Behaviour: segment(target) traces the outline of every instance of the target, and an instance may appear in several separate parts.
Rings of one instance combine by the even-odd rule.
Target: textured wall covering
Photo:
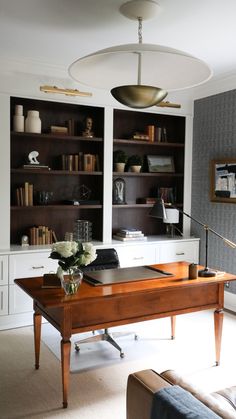
[[[193,151],[192,192],[192,216],[207,224],[221,234],[232,241],[236,242],[236,204],[230,203],[231,204],[210,202],[210,162],[212,159],[234,157],[236,162],[236,90],[234,90],[195,101],[194,108]],[[211,233],[209,233],[209,252],[208,265],[223,270],[236,274],[236,250],[224,245],[223,241]],[[200,255],[200,260],[203,265],[205,262],[205,237],[204,230],[198,225],[192,222],[192,230],[193,234],[201,238]],[[230,284],[228,291],[236,293],[236,280]]]

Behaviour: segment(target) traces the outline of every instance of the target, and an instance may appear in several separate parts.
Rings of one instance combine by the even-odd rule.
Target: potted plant
[[[143,160],[141,156],[137,155],[133,155],[129,157],[127,163],[128,167],[130,167],[131,171],[134,172],[140,172],[143,162]]]
[[[113,158],[114,170],[117,172],[124,172],[126,161],[127,163],[128,158],[127,154],[122,150],[115,150],[113,153]]]

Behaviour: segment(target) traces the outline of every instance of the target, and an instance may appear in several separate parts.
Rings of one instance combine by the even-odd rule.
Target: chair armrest
[[[127,399],[126,407],[127,419],[150,419],[151,415],[151,411],[153,398],[153,394],[162,388],[172,386],[168,381],[153,370],[143,370],[129,375],[128,379],[127,388],[126,401]]]

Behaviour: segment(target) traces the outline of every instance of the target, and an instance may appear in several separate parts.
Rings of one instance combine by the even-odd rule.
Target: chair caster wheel
[[[75,345],[75,351],[78,352],[80,351],[80,347],[76,344]]]
[[[123,358],[124,358],[125,355],[124,352],[120,352],[120,357]]]
[[[139,338],[139,336],[135,334],[134,337],[135,340],[137,341]]]

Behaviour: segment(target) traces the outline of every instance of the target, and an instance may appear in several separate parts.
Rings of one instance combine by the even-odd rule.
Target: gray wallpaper
[[[223,236],[235,242],[236,242],[236,204],[230,203],[231,204],[210,202],[210,163],[212,159],[234,157],[236,162],[236,90],[222,93],[195,101],[194,108],[193,143],[192,198],[192,216],[207,224]],[[225,245],[222,240],[209,232],[209,245],[208,266],[227,271],[236,274],[236,250]],[[192,233],[201,238],[200,247],[200,261],[204,266],[205,260],[205,233],[202,227],[192,221]],[[233,281],[227,290],[236,294],[236,281]]]

